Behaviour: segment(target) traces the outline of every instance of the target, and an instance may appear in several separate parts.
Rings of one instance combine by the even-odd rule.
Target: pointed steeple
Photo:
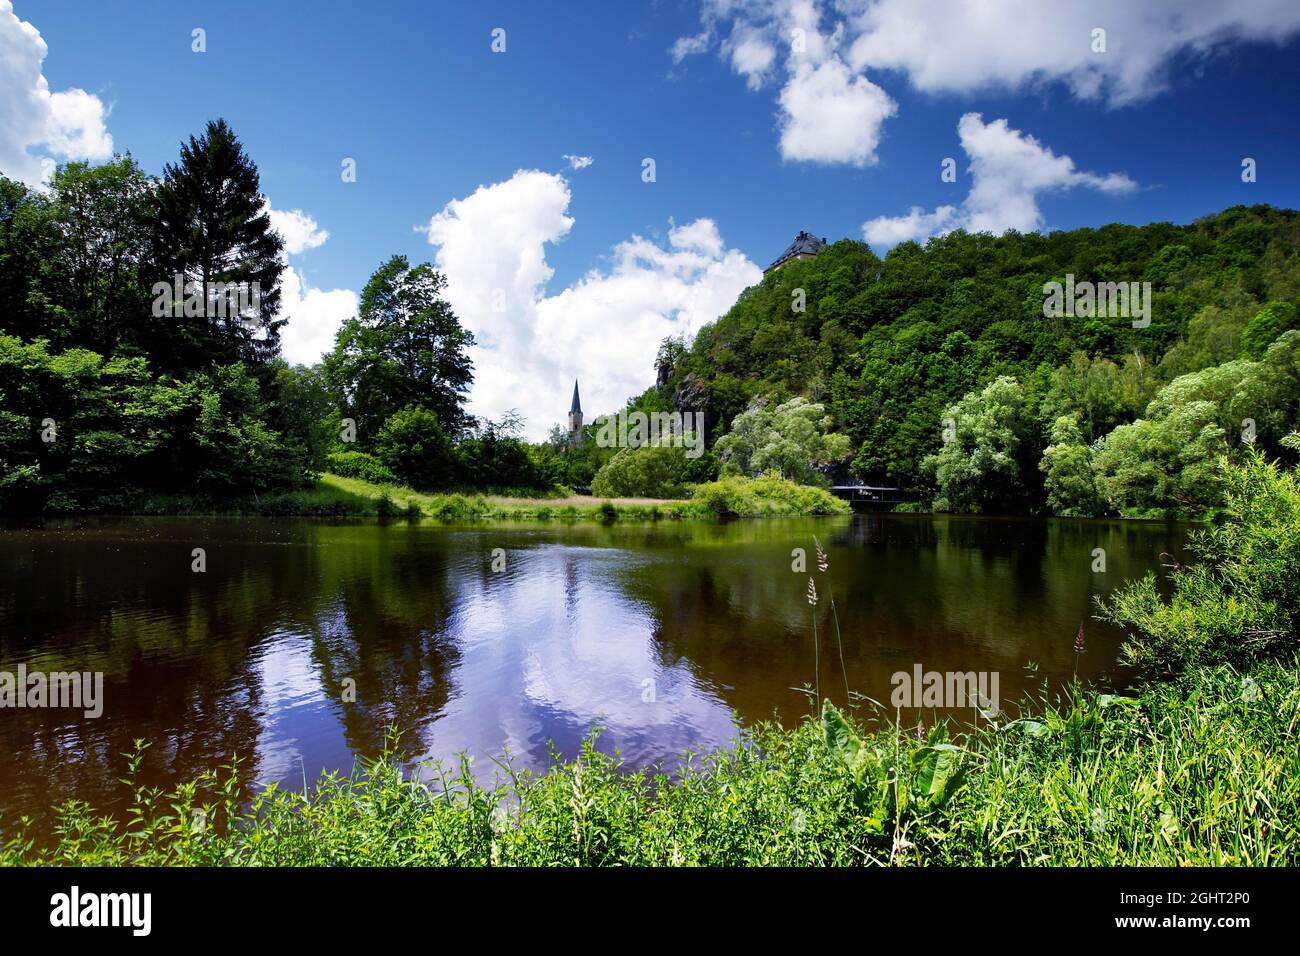
[[[575,379],[574,391],[568,418],[570,443],[576,445],[581,439],[581,432],[583,421],[583,415],[581,407],[577,380]]]

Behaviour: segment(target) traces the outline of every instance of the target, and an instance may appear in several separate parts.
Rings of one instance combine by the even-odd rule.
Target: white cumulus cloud
[[[896,105],[884,91],[861,75],[854,74],[839,58],[832,58],[815,67],[805,62],[797,66],[779,97],[782,112],[780,147],[785,159],[865,166],[875,163],[881,125],[896,112]]]
[[[287,320],[280,330],[282,356],[292,364],[312,365],[333,348],[335,335],[343,322],[358,313],[359,296],[351,289],[322,289],[312,286],[301,269],[289,262],[289,258],[321,246],[329,239],[329,232],[321,227],[312,216],[301,210],[277,210],[268,201],[264,206],[272,225],[284,240],[283,260],[286,266],[281,275],[281,301],[279,317]]]
[[[703,10],[705,29],[699,34],[678,39],[671,50],[675,62],[709,49],[716,34],[719,54],[752,90],[758,90],[779,79],[782,85],[777,98],[780,153],[785,160],[861,166],[874,165],[884,122],[896,113],[897,106],[887,93],[844,58],[844,22],[831,24],[816,0],[758,0],[740,5],[732,0],[707,0]]]
[[[356,293],[349,289],[324,290],[311,286],[304,275],[292,265],[282,271],[280,317],[288,320],[281,330],[281,352],[284,359],[292,364],[312,365],[319,361],[323,355],[333,349],[335,336],[342,323],[357,314],[359,301]]]
[[[848,58],[853,68],[902,70],[917,89],[928,92],[966,92],[992,87],[1012,87],[1059,80],[1083,100],[1104,97],[1115,106],[1159,94],[1168,84],[1167,68],[1175,53],[1204,54],[1226,44],[1247,40],[1280,42],[1300,29],[1300,5],[1291,0],[1094,0],[1085,3],[1065,0],[842,0],[852,41]],[[1094,30],[1104,30],[1104,53],[1094,41]]]
[[[329,239],[329,232],[320,228],[314,218],[300,210],[276,210],[267,203],[265,209],[270,218],[272,227],[284,239],[284,253],[295,255],[322,245]]]
[[[1082,187],[1108,194],[1120,194],[1137,190],[1137,183],[1121,173],[1101,175],[1077,170],[1070,156],[1058,156],[1033,137],[1011,128],[1004,118],[986,124],[979,113],[966,113],[957,124],[960,142],[970,161],[971,189],[959,208],[947,205],[928,213],[915,206],[903,217],[880,216],[863,224],[863,237],[874,246],[890,246],[909,239],[921,239],[960,228],[973,232],[987,231],[997,234],[1013,229],[1024,232],[1040,229],[1045,224],[1038,203],[1039,194]]]
[[[567,213],[571,196],[569,184],[561,175],[522,169],[505,181],[481,187],[466,198],[454,200],[432,217],[426,232],[436,249],[435,262],[448,279],[447,297],[464,325],[475,333],[475,381],[468,408],[473,414],[495,417],[513,407],[527,418],[529,437],[543,438],[551,425],[564,419],[575,378],[581,381],[584,408],[589,416],[616,409],[650,384],[659,343],[671,334],[692,333],[727,310],[741,291],[761,279],[761,270],[739,251],[727,248],[715,223],[705,218],[670,228],[665,242],[634,235],[613,248],[608,266],[591,270],[569,287],[551,294],[546,287],[554,271],[546,261],[546,246],[563,240],[575,223]]]
[[[874,164],[884,125],[898,107],[878,82],[892,73],[923,92],[967,94],[991,88],[1012,89],[1061,84],[1074,96],[1118,106],[1155,96],[1169,85],[1169,65],[1177,55],[1205,56],[1241,41],[1283,42],[1300,31],[1300,4],[1294,0],[1079,0],[703,0],[701,32],[680,37],[669,50],[675,63],[713,49],[755,91],[780,83],[777,99],[780,153],[787,160],[868,166]]]
[[[0,0],[0,172],[34,187],[47,182],[57,160],[103,160],[112,156],[113,142],[105,124],[107,109],[99,98],[81,89],[51,92],[42,67],[49,49],[37,28],[15,16],[11,0]]]

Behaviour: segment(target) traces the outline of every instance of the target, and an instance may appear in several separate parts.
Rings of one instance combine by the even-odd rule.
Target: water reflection
[[[292,785],[381,751],[387,727],[400,730],[400,752],[411,762],[467,750],[481,758],[509,749],[520,766],[545,767],[550,745],[569,756],[594,724],[604,727],[602,749],[617,748],[633,766],[674,757],[686,749],[723,745],[740,722],[801,713],[808,705],[792,688],[814,682],[812,620],[817,613],[822,691],[842,699],[845,676],[853,689],[885,701],[897,670],[998,670],[1004,702],[1024,691],[1026,662],[1058,683],[1074,670],[1073,636],[1093,597],[1157,566],[1160,551],[1179,552],[1185,529],[1163,524],[874,516],[848,518],[700,524],[446,527],[438,525],[177,519],[98,520],[0,528],[0,554],[8,584],[0,596],[0,669],[104,671],[105,715],[93,721],[71,710],[0,710],[0,821],[75,796],[105,807],[123,799],[124,757],[136,737],[154,741],[145,780],[166,787],[241,754],[255,779]],[[1081,677],[1110,681],[1120,635],[1090,621]],[[814,533],[830,553],[816,612],[805,601],[806,574],[792,572],[795,547],[811,554]],[[828,603],[832,594],[840,614],[844,667],[842,672]],[[207,573],[190,570],[193,547],[207,550]],[[1105,549],[1106,574],[1091,571],[1095,548]],[[492,571],[494,548],[504,549],[505,569]]]

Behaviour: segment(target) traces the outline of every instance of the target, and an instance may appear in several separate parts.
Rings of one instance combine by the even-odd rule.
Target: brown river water
[[[887,704],[899,671],[996,671],[1003,708],[1045,680],[1055,687],[1078,676],[1118,687],[1125,679],[1115,660],[1123,635],[1092,619],[1091,599],[1160,566],[1162,551],[1183,557],[1188,526],[1164,523],[857,514],[841,518],[751,520],[726,523],[451,525],[231,518],[120,518],[0,524],[0,673],[99,672],[103,681],[99,716],[72,707],[0,707],[0,832],[13,833],[18,814],[32,814],[35,834],[46,830],[51,804],[75,797],[111,811],[124,797],[125,753],[139,737],[154,742],[141,770],[143,782],[168,787],[240,756],[251,779],[293,787],[381,752],[388,726],[401,730],[400,753],[412,763],[469,752],[480,769],[508,749],[517,767],[546,768],[551,747],[570,757],[593,727],[601,726],[600,750],[618,750],[630,767],[672,763],[683,751],[725,746],[741,726],[774,716],[793,721],[810,707],[798,688],[815,683],[813,618],[822,693],[842,701],[845,686]],[[820,595],[815,609],[807,602],[807,574],[791,570],[796,548],[804,548]],[[1086,621],[1086,653],[1076,658],[1073,641],[1080,621]],[[828,553],[828,573],[816,570],[814,534]],[[1097,547],[1105,550],[1106,572],[1093,572]],[[194,571],[195,548],[205,551],[206,571]]]

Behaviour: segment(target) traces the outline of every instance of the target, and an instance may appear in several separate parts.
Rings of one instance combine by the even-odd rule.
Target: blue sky
[[[519,407],[535,435],[562,417],[573,377],[582,377],[589,410],[607,410],[651,382],[654,346],[664,333],[691,332],[720,312],[803,227],[832,239],[867,237],[877,246],[949,228],[1068,228],[1112,222],[1186,221],[1237,203],[1300,204],[1295,70],[1300,4],[1278,0],[1065,3],[989,0],[978,17],[956,0],[783,0],[621,3],[226,2],[46,0],[0,0],[0,49],[8,93],[0,94],[0,171],[17,176],[27,157],[60,159],[127,149],[152,173],[175,158],[179,141],[219,115],[232,124],[261,170],[263,188],[291,242],[290,357],[307,361],[325,345],[371,271],[392,252],[437,261],[449,277],[451,301],[482,342],[472,409],[488,415]],[[1257,182],[1241,182],[1244,157],[1257,161]],[[357,182],[343,183],[340,163],[355,158]],[[956,159],[956,182],[939,178],[944,157]],[[194,28],[206,30],[206,53],[191,51]],[[491,51],[495,28],[505,29],[505,53]],[[655,162],[655,182],[642,181],[645,158]],[[565,155],[590,157],[591,165],[574,170]]]

